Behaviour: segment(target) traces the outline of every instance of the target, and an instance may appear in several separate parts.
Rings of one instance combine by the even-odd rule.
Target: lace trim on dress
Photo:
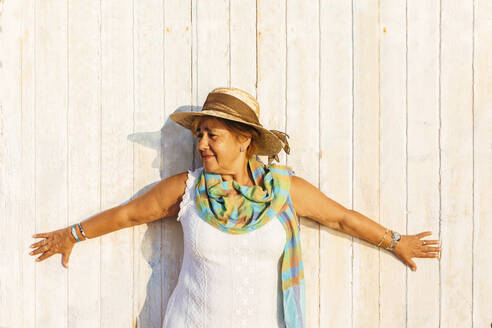
[[[196,178],[196,174],[198,173],[199,169],[194,170],[193,172],[190,168],[188,171],[188,176],[186,181],[186,185],[185,192],[180,203],[180,208],[176,220],[179,221],[186,211],[190,205],[191,201],[193,201],[193,199],[191,199],[192,188],[194,187],[194,183]]]

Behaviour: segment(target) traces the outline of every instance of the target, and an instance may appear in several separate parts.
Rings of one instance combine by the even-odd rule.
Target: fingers
[[[439,245],[441,243],[440,240],[422,240],[425,244],[426,245]]]
[[[31,237],[36,238],[48,238],[50,234],[51,233],[38,233],[36,234],[35,234]]]
[[[31,245],[30,244],[30,248],[36,248],[44,245],[48,242],[46,241],[48,240],[44,239],[42,240]]]
[[[49,250],[49,249],[48,245],[43,245],[45,246],[42,246],[37,249],[36,249],[29,253],[31,255],[37,255],[37,254],[45,252]]]
[[[417,269],[417,267],[414,261],[410,259],[407,260],[407,265],[413,270],[411,271],[416,271]]]
[[[36,259],[37,262],[42,261],[50,257],[56,253],[52,251],[48,251],[44,253],[41,256]]]
[[[441,247],[431,246],[423,246],[422,249],[423,252],[437,252],[441,251],[442,248]]]
[[[430,231],[424,231],[426,232],[422,232],[415,235],[420,238],[427,236],[432,235],[432,232]]]
[[[438,258],[440,257],[440,253],[422,253],[416,257],[423,258]]]
[[[68,269],[68,265],[69,259],[71,252],[71,248],[70,250],[63,254],[62,257],[62,265],[66,268]]]

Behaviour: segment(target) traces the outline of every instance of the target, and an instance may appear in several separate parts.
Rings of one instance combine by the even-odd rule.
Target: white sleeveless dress
[[[168,302],[163,323],[163,328],[228,327],[245,327],[264,328],[284,327],[280,270],[283,251],[286,241],[286,233],[279,219],[272,220],[259,229],[243,234],[230,234],[219,230],[199,217],[194,199],[194,182],[202,168],[188,173],[185,193],[182,200],[177,220],[181,223],[183,229],[184,249],[183,261],[177,284]]]

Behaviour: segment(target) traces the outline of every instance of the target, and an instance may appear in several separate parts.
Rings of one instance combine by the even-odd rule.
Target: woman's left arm
[[[326,196],[317,188],[304,179],[292,175],[291,194],[294,208],[298,216],[308,217],[318,222],[323,225],[367,241],[375,245],[379,245],[387,249],[390,245],[392,241],[391,236],[392,232],[376,222],[356,211],[348,209]],[[439,240],[421,240],[421,238],[431,235],[430,230],[413,235],[401,235],[401,239],[392,250],[399,259],[414,271],[418,268],[412,259],[413,257],[426,258],[436,258],[440,257],[441,248]]]

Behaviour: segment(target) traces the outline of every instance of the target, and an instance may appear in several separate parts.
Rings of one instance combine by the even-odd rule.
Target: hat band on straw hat
[[[243,121],[246,121],[261,126],[257,114],[252,110],[250,106],[239,99],[231,95],[222,93],[210,93],[207,98],[202,108],[202,111],[211,110],[222,111],[230,115],[234,116]]]

